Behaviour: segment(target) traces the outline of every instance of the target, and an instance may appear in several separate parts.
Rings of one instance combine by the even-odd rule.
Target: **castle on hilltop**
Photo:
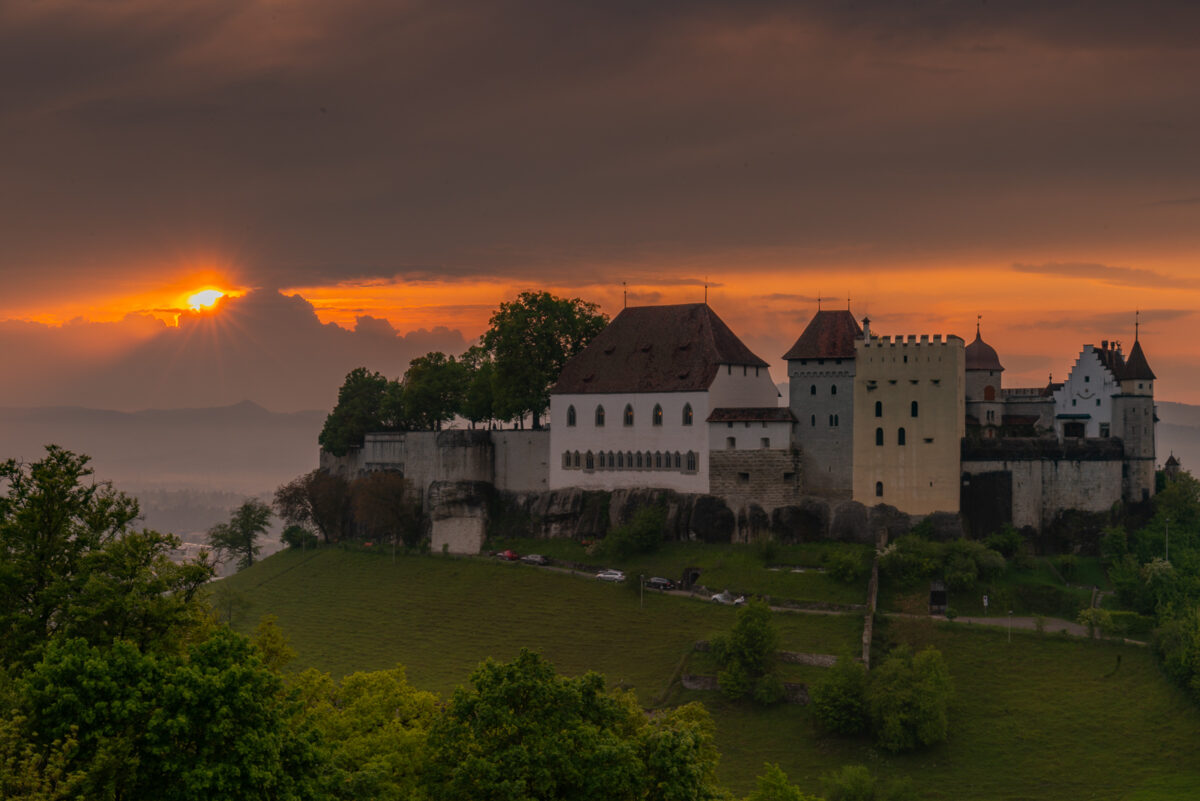
[[[608,489],[654,486],[776,507],[810,496],[892,506],[910,515],[960,511],[985,530],[1005,523],[1040,528],[1065,510],[1106,511],[1116,503],[1146,501],[1154,491],[1154,377],[1137,337],[1127,358],[1119,343],[1086,344],[1064,383],[1030,388],[1003,388],[1000,356],[977,332],[969,346],[957,335],[878,335],[847,311],[818,311],[786,354],[789,396],[783,406],[763,360],[748,349],[707,304],[626,308],[565,368],[551,393],[549,488]]]
[[[954,334],[880,335],[847,311],[818,310],[787,353],[788,398],[782,398],[763,359],[751,351],[706,303],[626,308],[565,366],[551,392],[548,430],[375,432],[345,458],[322,453],[321,467],[350,476],[376,469],[399,470],[426,504],[435,548],[475,553],[483,542],[498,496],[547,535],[600,536],[638,502],[666,503],[676,536],[747,539],[767,530],[784,538],[835,536],[874,540],[874,531],[930,514],[956,529],[983,536],[1006,524],[1042,531],[1068,512],[1105,513],[1118,504],[1149,500],[1155,488],[1154,376],[1137,336],[1127,356],[1119,342],[1084,345],[1065,381],[1036,387],[1004,387],[1001,357],[977,332],[970,345]]]

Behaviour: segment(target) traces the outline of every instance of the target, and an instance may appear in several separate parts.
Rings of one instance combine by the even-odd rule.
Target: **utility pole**
[[[1008,640],[1008,644],[1011,644],[1012,624],[1012,620],[1013,610],[1009,609],[1009,614]]]
[[[644,608],[644,574],[639,574],[639,608]]]
[[[1164,519],[1165,554],[1165,561],[1169,562],[1169,517]]]

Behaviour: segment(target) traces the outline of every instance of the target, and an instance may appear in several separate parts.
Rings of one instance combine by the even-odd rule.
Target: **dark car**
[[[677,584],[669,579],[661,577],[651,577],[646,582],[646,588],[655,589],[663,591],[669,590],[673,590],[677,588]]]

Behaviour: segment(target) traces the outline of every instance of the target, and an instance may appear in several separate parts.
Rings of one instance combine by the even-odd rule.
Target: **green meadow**
[[[464,682],[483,658],[509,659],[525,646],[542,652],[566,675],[599,670],[612,685],[632,689],[646,707],[702,700],[717,722],[721,780],[734,792],[747,792],[766,761],[777,762],[809,792],[820,792],[819,776],[848,763],[863,763],[882,779],[911,776],[923,799],[1188,799],[1200,797],[1200,711],[1162,676],[1147,648],[1015,631],[1010,644],[1003,630],[918,620],[893,620],[876,625],[876,643],[933,644],[944,652],[956,685],[949,742],[935,748],[899,757],[877,750],[869,741],[832,738],[816,729],[808,708],[785,704],[769,709],[727,702],[718,693],[684,691],[675,680],[679,672],[712,672],[708,656],[691,652],[692,644],[731,627],[737,610],[697,599],[649,592],[640,597],[635,584],[604,584],[591,577],[487,559],[389,555],[382,552],[326,548],[306,553],[282,552],[221,583],[216,592],[241,596],[234,625],[248,632],[263,615],[274,613],[298,653],[295,668],[315,667],[337,675],[404,664],[413,684],[445,695]],[[822,653],[857,651],[861,636],[862,616],[776,613],[783,649]],[[787,665],[786,679],[810,682],[819,679],[821,669]],[[726,562],[750,576],[751,566],[739,556]],[[693,562],[721,557],[715,552],[687,554]]]

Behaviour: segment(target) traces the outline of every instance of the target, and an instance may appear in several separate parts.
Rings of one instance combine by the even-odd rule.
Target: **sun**
[[[189,296],[187,300],[190,309],[196,311],[202,308],[211,307],[215,304],[217,300],[225,296],[224,292],[214,289],[207,289],[195,293]]]

